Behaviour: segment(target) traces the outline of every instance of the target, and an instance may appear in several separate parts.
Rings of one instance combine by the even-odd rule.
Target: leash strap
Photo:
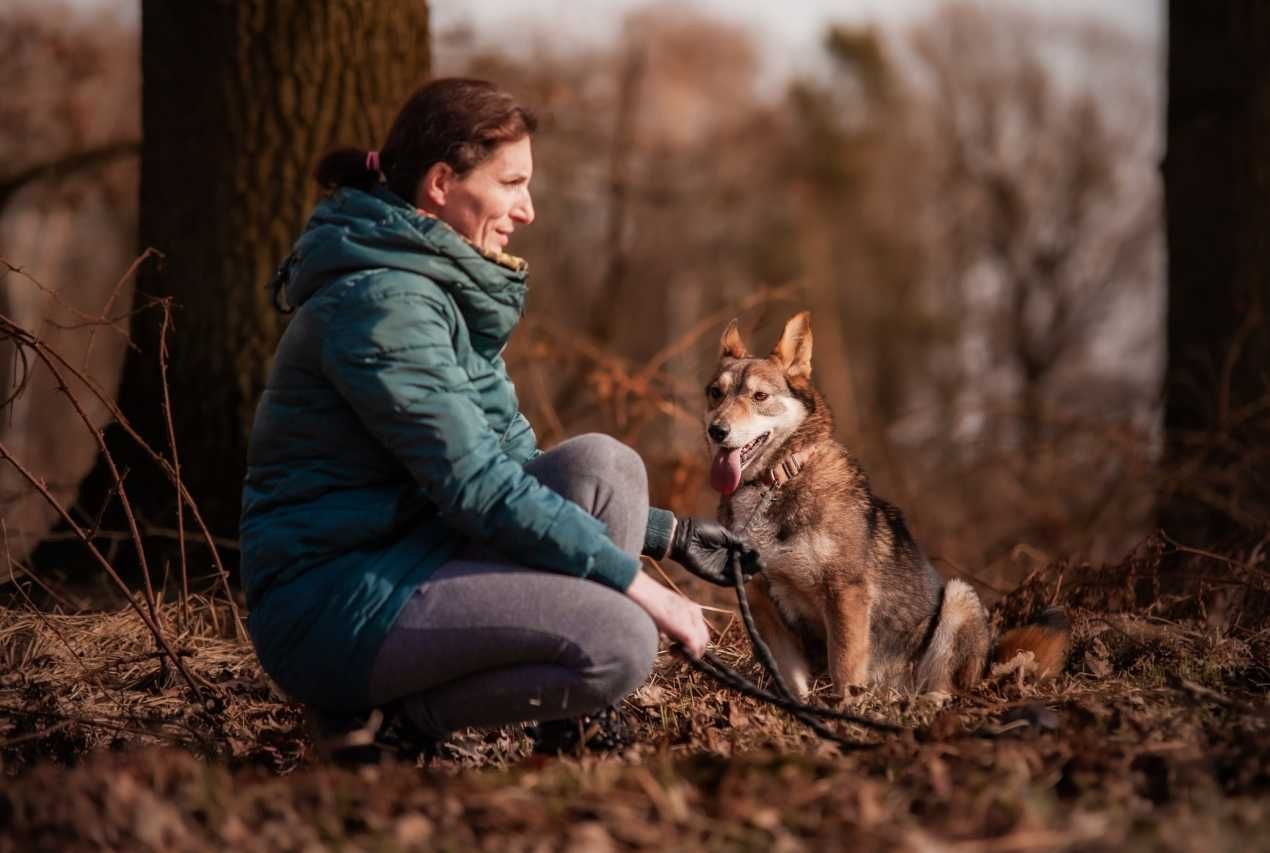
[[[681,653],[692,667],[710,676],[722,684],[742,694],[765,702],[786,711],[822,738],[834,743],[844,752],[859,751],[877,748],[882,743],[852,740],[836,733],[822,723],[822,719],[837,720],[884,732],[895,733],[908,731],[903,727],[869,717],[861,716],[797,700],[779,673],[769,647],[759,635],[745,590],[739,555],[732,553],[729,561],[733,576],[733,583],[742,617],[757,658],[777,686],[778,694],[764,690],[737,671],[724,664],[714,653],[707,651],[699,661],[680,649]],[[770,488],[750,518],[751,522],[771,494]],[[742,532],[750,526],[748,521]]]
[[[740,612],[756,656],[777,687],[777,693],[765,690],[722,662],[714,653],[707,651],[700,660],[694,659],[680,648],[680,652],[692,667],[742,694],[765,702],[786,711],[822,738],[836,744],[844,753],[877,748],[881,743],[852,740],[836,733],[822,723],[823,719],[839,720],[882,732],[895,733],[905,732],[906,728],[872,718],[835,710],[824,706],[802,702],[796,699],[780,674],[770,649],[759,635],[744,586],[745,580],[738,553],[730,552],[729,563]],[[771,479],[765,492],[739,533],[746,533],[756,517],[767,505],[778,487],[798,473],[805,461],[799,454],[782,462],[780,477],[773,470]]]
[[[871,750],[881,746],[881,742],[868,742],[851,740],[834,732],[818,720],[811,712],[803,710],[800,703],[790,701],[762,689],[739,673],[723,664],[713,653],[708,652],[699,660],[683,655],[692,667],[710,676],[724,685],[742,694],[768,703],[788,712],[823,739],[833,742],[844,752]],[[815,709],[819,713],[831,719],[839,715],[827,709]]]
[[[795,698],[780,676],[770,649],[758,633],[744,587],[744,578],[741,570],[739,556],[733,554],[732,559],[734,585],[743,620],[757,656],[780,689],[785,703],[795,707],[789,709],[823,718],[836,719],[881,731],[894,732],[905,731],[902,727],[872,718],[839,711],[820,705],[803,702]]]

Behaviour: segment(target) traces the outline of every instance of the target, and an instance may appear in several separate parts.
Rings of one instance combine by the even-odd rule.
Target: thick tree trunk
[[[165,254],[164,264],[138,284],[142,292],[175,300],[174,329],[169,340],[169,381],[183,477],[217,533],[235,531],[249,426],[281,325],[264,286],[298,234],[317,193],[309,174],[322,152],[335,144],[378,147],[398,107],[429,72],[428,12],[425,0],[241,0],[215,3],[142,0],[143,135],[140,239]],[[139,350],[133,354],[125,378],[122,405],[156,447],[167,447],[158,380],[158,316],[153,312],[134,323]],[[175,509],[171,489],[163,489],[164,503],[151,510]]]
[[[1169,357],[1166,381],[1168,454],[1178,474],[1162,498],[1161,521],[1166,530],[1200,541],[1217,542],[1270,527],[1270,436],[1266,435],[1270,394],[1270,126],[1270,5],[1260,0],[1223,0],[1207,3],[1170,0],[1168,146],[1165,173],[1169,253]]]

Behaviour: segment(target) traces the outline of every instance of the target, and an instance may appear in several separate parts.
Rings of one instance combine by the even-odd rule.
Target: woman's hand
[[[709,641],[709,632],[700,606],[681,595],[661,585],[641,570],[626,592],[638,604],[649,614],[660,631],[674,641],[680,642],[694,658],[701,658]]]
[[[748,538],[734,534],[721,524],[698,518],[676,518],[669,556],[690,572],[716,585],[730,586],[735,582],[730,561],[733,555],[739,557],[743,579],[747,581],[754,574],[764,569],[761,557]]]

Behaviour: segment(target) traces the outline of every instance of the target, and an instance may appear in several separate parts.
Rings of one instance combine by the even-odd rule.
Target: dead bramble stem
[[[102,460],[106,463],[128,525],[128,538],[134,545],[143,579],[144,609],[135,599],[130,589],[93,541],[93,534],[81,527],[44,482],[16,458],[9,446],[0,441],[0,459],[7,461],[55,511],[122,592],[154,638],[159,653],[173,664],[197,699],[203,700],[205,689],[176,654],[166,639],[141,531],[119,468],[106,445],[103,429],[96,426],[79,399],[79,388],[83,388],[104,407],[152,460],[156,461],[175,486],[178,502],[178,539],[180,544],[182,584],[181,609],[183,627],[189,627],[189,590],[184,531],[186,503],[206,538],[233,615],[240,640],[246,634],[213,539],[181,479],[167,380],[167,336],[171,319],[171,300],[150,300],[164,310],[159,353],[163,393],[163,410],[172,457],[170,461],[155,451],[132,428],[112,398],[97,383],[40,338],[7,316],[0,314],[0,336],[12,342],[25,368],[30,366],[28,351],[52,373],[57,387],[92,434]],[[121,285],[156,251],[149,249],[132,264],[107,303],[106,311],[113,303]],[[111,319],[104,317],[92,318],[97,325],[113,325]],[[18,269],[5,262],[13,271]]]
[[[58,513],[66,524],[75,532],[94,558],[125,595],[129,604],[153,635],[156,642],[180,672],[196,697],[202,698],[202,689],[195,679],[166,641],[161,627],[136,601],[127,585],[96,546],[61,503],[54,497],[43,482],[33,474],[15,457],[4,443],[0,441],[0,458],[9,462],[45,499]]]
[[[171,455],[171,474],[177,494],[177,527],[182,587],[181,610],[183,629],[188,627],[190,620],[189,601],[189,583],[186,553],[184,518],[184,503],[181,498],[182,486],[178,450],[175,434],[167,375],[168,361],[167,334],[171,324],[170,301],[165,300],[159,347],[159,359],[163,400],[163,410],[168,436]]]
[[[94,380],[72,365],[59,353],[9,318],[0,314],[0,337],[13,339],[17,353],[29,347],[56,373],[50,362],[54,362],[82,384],[100,404],[106,408],[117,425],[124,430],[143,452],[160,467],[177,489],[180,505],[187,508],[209,550],[233,617],[236,635],[241,640],[246,640],[247,635],[242,618],[228,583],[229,576],[221,560],[215,539],[206,524],[196,503],[181,479],[173,463],[158,452],[137,432],[112,398]],[[172,302],[167,299],[151,298],[147,307],[159,306],[165,312],[165,329]],[[162,257],[155,249],[148,249],[133,265],[126,276],[131,275],[143,260],[152,255]],[[170,407],[164,411],[169,420],[169,438],[172,434]],[[70,396],[72,392],[63,384],[63,392]],[[162,378],[166,396],[166,373]],[[100,323],[109,323],[109,319],[99,318]],[[12,269],[18,269],[5,261]]]

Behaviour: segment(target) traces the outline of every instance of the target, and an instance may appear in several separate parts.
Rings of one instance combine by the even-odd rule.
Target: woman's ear
[[[415,201],[416,206],[433,213],[445,207],[449,191],[457,175],[451,166],[443,161],[438,161],[430,166],[421,180]]]

